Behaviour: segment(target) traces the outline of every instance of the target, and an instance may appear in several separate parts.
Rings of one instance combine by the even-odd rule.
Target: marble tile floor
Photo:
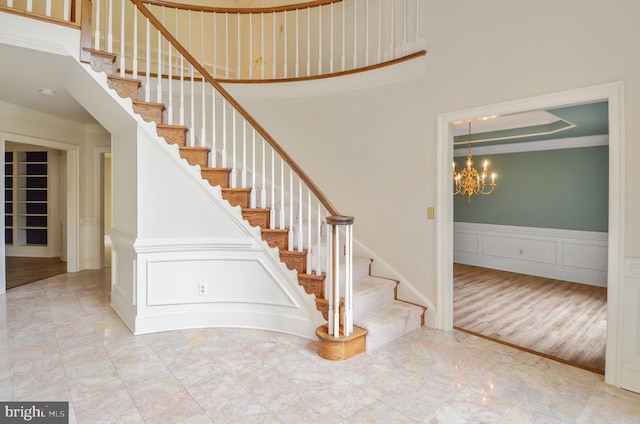
[[[330,362],[317,357],[315,341],[277,333],[247,329],[197,329],[133,336],[109,306],[109,270],[64,274],[10,290],[0,297],[0,399],[24,401],[69,401],[71,423],[82,423],[386,423],[640,423],[640,395],[606,385],[600,375],[549,360],[456,331],[445,332],[424,328],[344,362]]]

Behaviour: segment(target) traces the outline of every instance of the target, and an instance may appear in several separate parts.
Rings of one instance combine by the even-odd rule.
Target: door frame
[[[33,145],[64,151],[66,155],[66,169],[61,169],[60,173],[66,173],[66,216],[61,218],[66,220],[67,264],[67,272],[77,272],[79,268],[79,199],[79,146],[57,141],[9,133],[0,132],[0,152],[4,159],[5,143],[9,141]],[[6,293],[6,275],[4,230],[0,236],[0,263],[5,266],[0,267],[0,294]],[[4,190],[4,179],[1,185]]]
[[[625,188],[624,137],[624,85],[622,81],[545,95],[439,114],[437,118],[437,216],[442,217],[436,224],[437,280],[436,321],[437,328],[448,331],[453,329],[453,201],[451,177],[451,164],[453,160],[453,122],[478,117],[508,114],[602,101],[608,101],[609,139],[609,204],[607,306],[608,311],[605,371],[605,382],[620,387],[622,363],[622,294],[621,290],[624,271]]]

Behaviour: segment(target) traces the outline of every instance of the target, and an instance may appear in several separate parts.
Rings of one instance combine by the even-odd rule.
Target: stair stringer
[[[155,123],[145,122],[133,109],[131,100],[121,98],[108,86],[105,74],[95,72],[87,65],[79,64],[81,71],[74,71],[72,95],[110,131],[111,119],[101,116],[106,105],[95,104],[94,98],[104,100],[107,91],[109,100],[135,120],[135,128],[114,122],[116,133],[112,132],[113,200],[112,306],[134,334],[190,328],[215,327],[232,327],[264,329],[315,339],[315,329],[324,323],[321,313],[317,311],[314,296],[307,294],[297,280],[297,273],[288,269],[280,260],[278,251],[262,240],[259,228],[250,226],[242,217],[241,208],[232,206],[222,197],[220,187],[213,187],[201,176],[199,167],[191,165],[179,156],[178,147],[168,144],[157,135]]]

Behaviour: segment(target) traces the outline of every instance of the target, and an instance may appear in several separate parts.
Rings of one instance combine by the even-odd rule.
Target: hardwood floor
[[[32,282],[40,280],[67,272],[67,264],[58,258],[43,258],[21,257],[14,257],[6,256],[6,289],[8,290],[15,287]]]
[[[458,329],[532,352],[599,373],[604,373],[607,318],[606,288],[587,285],[459,264],[454,264],[454,326]]]

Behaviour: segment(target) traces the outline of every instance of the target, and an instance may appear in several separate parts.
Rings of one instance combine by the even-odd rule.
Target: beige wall
[[[424,31],[428,52],[425,71],[421,78],[365,90],[307,98],[243,99],[244,104],[316,181],[343,214],[355,215],[355,237],[390,265],[402,280],[410,283],[432,303],[436,304],[436,223],[427,219],[427,207],[436,205],[436,122],[438,114],[618,81],[625,83],[626,215],[626,243],[625,256],[640,257],[640,224],[633,217],[640,216],[640,201],[633,181],[640,180],[640,172],[632,161],[640,155],[640,121],[633,118],[640,113],[640,55],[636,54],[640,28],[635,21],[640,14],[640,3],[635,0],[617,0],[605,2],[597,0],[543,0],[535,2],[448,0],[430,1],[424,9]]]

